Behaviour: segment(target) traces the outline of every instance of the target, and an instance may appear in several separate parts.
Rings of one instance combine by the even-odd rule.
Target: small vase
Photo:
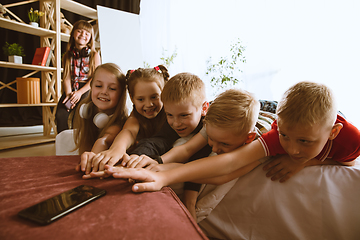
[[[38,27],[40,25],[36,22],[30,22],[29,24],[34,27]]]
[[[18,56],[14,55],[12,56],[8,56],[8,61],[14,63],[22,64],[22,56]]]

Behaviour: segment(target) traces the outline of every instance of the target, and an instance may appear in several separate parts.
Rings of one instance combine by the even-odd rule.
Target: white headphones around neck
[[[108,123],[112,115],[110,116],[109,117],[106,113],[100,112],[96,114],[93,119],[93,123],[99,128],[101,129],[102,128]],[[90,103],[85,103],[80,106],[79,113],[80,117],[85,119],[89,119],[91,116],[92,112],[90,107]]]

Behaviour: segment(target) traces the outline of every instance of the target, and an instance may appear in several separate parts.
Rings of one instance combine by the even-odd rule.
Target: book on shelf
[[[51,59],[52,57],[52,52],[54,51],[50,50],[47,60],[45,66],[48,66],[46,67],[50,66]]]
[[[32,63],[34,65],[45,66],[47,61],[50,54],[50,47],[39,47],[41,48],[37,48],[34,55]]]

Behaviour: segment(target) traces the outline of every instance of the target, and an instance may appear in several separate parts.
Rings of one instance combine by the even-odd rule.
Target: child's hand
[[[109,174],[104,171],[99,171],[95,172],[90,172],[90,174],[84,175],[81,177],[84,179],[96,178],[100,178],[101,179],[106,178],[111,176],[111,174]]]
[[[162,187],[166,184],[165,180],[167,176],[161,172],[155,172],[147,170],[143,168],[127,168],[117,167],[105,166],[105,172],[110,175],[111,175],[115,178],[130,179],[140,181],[143,183],[137,183],[133,185],[132,189],[134,192],[155,191],[161,190]]]
[[[64,103],[64,104],[71,98],[72,94],[72,92],[69,94],[67,94],[62,103]]]
[[[76,104],[80,99],[79,100],[75,102],[74,98],[75,100],[74,96],[73,98],[75,92],[72,92],[67,95],[66,96],[63,101],[62,103],[65,104],[68,109],[68,112],[71,108],[72,110],[76,105]],[[69,103],[72,105],[68,106],[67,104],[68,104],[67,102],[69,99]],[[80,97],[81,99],[81,94]]]
[[[73,108],[80,100],[82,95],[79,91],[75,91],[73,92],[72,93],[72,94],[70,98],[71,103],[73,104],[71,108]]]
[[[280,183],[284,182],[301,170],[305,167],[305,165],[294,161],[291,159],[289,155],[279,155],[281,156],[274,157],[272,161],[265,165],[262,169],[266,171],[269,170],[266,175],[266,177],[271,177],[272,182],[273,181],[280,179]]]
[[[83,152],[85,153],[81,154],[81,158],[80,163],[75,167],[76,171],[81,171],[86,173],[84,174],[89,174],[91,171],[92,166],[91,168],[92,159],[95,155],[95,153],[91,152]]]
[[[159,163],[155,160],[154,160],[146,155],[140,155],[142,156],[135,155],[131,155],[127,161],[125,166],[129,168],[141,168],[146,167],[150,165],[154,165]],[[124,159],[123,162],[124,164]]]
[[[103,171],[105,170],[105,165],[115,166],[114,165],[126,154],[118,154],[114,151],[109,149],[101,152],[95,155],[92,159],[92,172]]]

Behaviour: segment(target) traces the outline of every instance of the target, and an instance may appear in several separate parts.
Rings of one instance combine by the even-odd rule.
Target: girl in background
[[[139,68],[136,70],[129,70],[126,75],[129,94],[133,105],[133,110],[130,116],[126,122],[122,130],[115,139],[109,150],[107,150],[97,154],[93,152],[86,152],[81,155],[81,160],[80,165],[75,169],[85,172],[84,178],[90,178],[90,172],[103,171],[105,164],[111,165],[112,166],[122,159],[127,149],[136,143],[139,139],[150,137],[158,131],[166,121],[166,117],[160,97],[163,87],[170,77],[165,66],[160,65],[153,68]]]
[[[115,138],[122,128],[127,119],[126,108],[126,78],[119,67],[115,64],[111,63],[107,63],[98,66],[95,71],[90,86],[91,88],[90,93],[80,104],[79,110],[75,112],[74,121],[74,140],[77,148],[81,154],[87,151],[98,153],[109,148]]]
[[[71,32],[69,41],[67,45],[67,49],[63,57],[63,65],[64,69],[63,78],[63,94],[58,103],[56,112],[57,134],[64,130],[68,129],[68,124],[69,112],[75,109],[78,103],[87,96],[90,88],[90,79],[95,69],[101,62],[99,54],[95,51],[94,34],[93,26],[85,20],[80,20],[75,23]]]

